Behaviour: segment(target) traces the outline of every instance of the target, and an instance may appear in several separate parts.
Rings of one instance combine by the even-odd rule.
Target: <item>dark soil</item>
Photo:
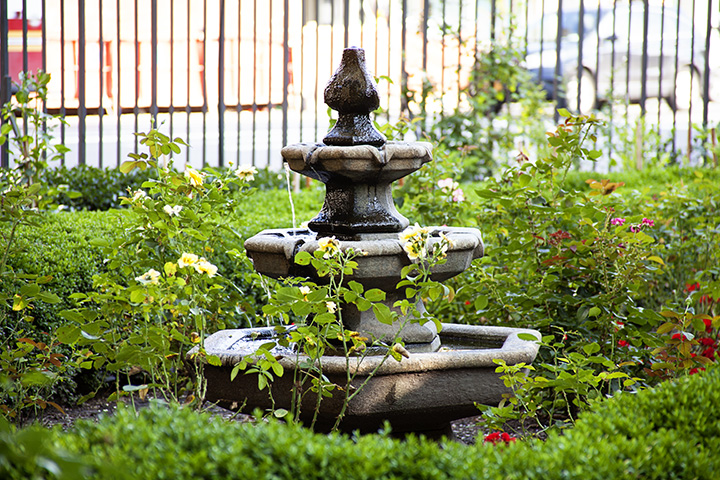
[[[117,405],[115,401],[109,402],[106,396],[99,396],[79,405],[64,407],[63,412],[49,406],[39,417],[37,423],[47,427],[59,425],[65,430],[69,428],[78,420],[96,420],[104,415],[112,415]],[[485,435],[491,432],[483,424],[481,415],[452,421],[452,429],[456,440],[468,445],[473,444],[477,441],[483,441]],[[220,416],[229,421],[246,422],[255,421],[254,417],[238,413],[215,406],[209,406],[204,409],[214,415]],[[505,424],[505,430],[512,435],[520,438],[527,434],[544,438],[544,434],[537,426],[526,428],[524,433],[517,422]],[[140,408],[148,406],[150,401],[135,401],[135,407]],[[120,400],[129,404],[130,400],[124,399]]]

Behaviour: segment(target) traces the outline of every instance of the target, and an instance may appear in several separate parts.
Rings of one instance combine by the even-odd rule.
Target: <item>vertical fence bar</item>
[[[202,167],[207,166],[207,122],[208,104],[207,81],[207,45],[208,37],[207,4],[207,0],[203,0],[203,32],[202,37],[203,41],[202,45],[203,55],[202,84],[202,94],[203,98],[202,113]]]
[[[122,110],[121,92],[122,78],[120,74],[121,56],[121,37],[120,30],[121,26],[120,15],[120,0],[116,0],[116,53],[117,77],[116,100],[116,167],[121,164],[122,151],[121,142],[121,118],[123,111]]]
[[[314,77],[313,103],[314,105],[314,139],[317,143],[319,139],[319,127],[318,123],[319,117],[319,98],[318,94],[319,86],[319,36],[320,32],[319,27],[319,1],[314,1],[315,13],[315,62],[313,62],[315,66]]]
[[[666,17],[666,9],[664,6],[661,10],[661,21],[660,44],[659,46],[660,50],[659,59],[658,86],[658,102],[657,123],[659,127],[661,118],[661,113],[660,102],[662,101],[664,64],[665,64],[664,45],[664,40]]]
[[[191,91],[190,86],[191,78],[190,74],[191,68],[190,69],[191,47],[191,25],[190,21],[191,15],[191,0],[186,0],[186,42],[187,56],[186,81],[186,103],[185,107],[186,119],[186,142],[190,144],[191,99],[190,93]],[[187,148],[186,165],[191,163],[191,149]]]
[[[157,0],[152,0],[151,3],[151,72],[151,115],[153,127],[158,128],[157,116],[158,114],[157,87],[158,78],[157,77],[158,53],[158,34],[157,30],[158,16],[158,11]]]
[[[710,66],[709,62],[710,58],[710,39],[712,31],[712,27],[711,23],[713,11],[712,6],[713,0],[708,0],[707,20],[705,42],[704,74],[703,89],[703,127],[707,129],[708,123],[709,96],[710,84]]]
[[[257,0],[253,0],[253,83],[252,81],[253,87],[252,93],[253,97],[252,104],[252,165],[256,166],[256,127],[257,105]]]
[[[28,32],[27,9],[27,0],[22,0],[22,48],[23,53],[22,58],[23,66],[23,70],[27,75],[28,69]],[[23,122],[25,130],[27,129],[26,122]]]
[[[540,58],[538,74],[538,82],[543,82],[543,66],[544,46],[545,42],[544,36],[545,14],[545,0],[541,0],[541,6],[540,29],[540,43],[539,41],[540,49],[539,54]],[[557,92],[553,92],[554,98],[557,99]]]
[[[11,79],[9,73],[9,69],[8,24],[8,6],[6,1],[0,1],[0,41],[2,44],[2,48],[0,48],[0,103],[4,105],[11,100]],[[8,144],[6,141],[0,148],[0,167],[5,168],[9,168],[9,159]],[[5,123],[4,118],[1,123]]]
[[[402,0],[402,19],[401,26],[402,24],[401,41],[401,107],[400,114],[406,112],[410,116],[408,101],[407,94],[406,96],[407,89],[408,75],[406,69],[406,58],[405,54],[406,50],[407,22],[407,0]]]
[[[688,164],[690,159],[692,150],[692,121],[693,99],[693,91],[694,83],[693,79],[697,73],[694,68],[695,52],[695,42],[696,38],[694,24],[696,13],[696,1],[692,0],[692,10],[691,19],[693,23],[693,27],[691,37],[690,60],[690,86],[689,84],[690,91],[688,92],[689,100],[687,115],[688,116],[687,125],[687,154]]]
[[[238,30],[237,57],[237,70],[236,74],[237,82],[237,103],[236,107],[237,127],[237,136],[236,145],[237,149],[236,160],[236,165],[240,166],[241,160],[241,155],[240,151],[241,141],[241,114],[242,110],[241,93],[241,77],[240,73],[242,70],[241,58],[242,36],[242,23],[241,18],[242,4],[242,0],[238,0],[238,11],[237,18],[238,22],[237,26]]]
[[[643,21],[643,39],[641,71],[641,97],[640,102],[641,112],[641,116],[644,117],[646,113],[647,87],[648,48],[649,20],[649,0],[644,0]],[[641,132],[641,137],[645,133]],[[642,124],[644,125],[644,120]]]
[[[677,4],[676,16],[675,41],[674,72],[673,86],[677,84],[679,65],[679,53],[680,15],[680,1]],[[672,129],[673,133],[673,154],[675,154],[677,150],[677,102],[673,107],[673,125]]]
[[[47,72],[47,57],[46,52],[47,46],[47,42],[46,17],[47,19],[46,10],[46,0],[42,0],[41,5],[41,16],[42,20],[41,31],[41,59],[43,72]],[[46,112],[47,110],[47,106],[43,104],[43,111]]]
[[[288,44],[289,40],[289,0],[284,0],[283,21],[283,94],[282,99],[282,146],[287,145],[288,137],[288,92],[290,83],[289,60],[290,53]],[[302,120],[302,102],[301,104],[300,120]],[[300,134],[302,137],[302,121],[300,127]],[[302,98],[302,80],[300,90]],[[301,41],[301,50],[303,45]]]
[[[60,49],[61,71],[60,81],[61,85],[60,102],[61,100],[60,111],[60,116],[64,118],[66,114],[65,103],[65,35],[65,15],[64,0],[60,0]],[[64,146],[65,142],[65,133],[66,135],[65,122],[60,123],[61,142]],[[61,161],[61,165],[65,166],[65,157],[64,155]],[[7,3],[1,1],[0,3]]]
[[[562,43],[561,41],[563,24],[563,0],[558,0],[557,13],[557,20],[556,43],[555,47],[556,49],[556,58],[554,70],[553,85],[553,90],[556,101],[560,98],[559,91],[559,82],[561,63],[560,64]],[[555,110],[554,115],[554,121],[557,123],[559,116],[556,108]]]
[[[490,34],[491,42],[495,42],[494,41],[496,37],[496,27],[495,25],[496,21],[497,9],[496,0],[492,0],[491,3],[491,17]]]
[[[423,44],[422,49],[422,69],[425,74],[427,71],[427,55],[428,33],[429,15],[430,11],[429,0],[424,0],[423,7],[422,30],[422,40]],[[423,112],[420,113],[425,117],[422,123],[425,129],[428,129],[430,120],[425,110],[427,109],[427,99],[428,93],[423,83],[422,92],[422,106]]]
[[[269,166],[271,158],[271,120],[273,107],[272,102],[272,75],[273,67],[272,69],[273,33],[272,25],[273,13],[273,3],[271,0],[269,3],[268,28],[269,33],[268,52],[268,101],[266,106],[267,114],[267,161],[266,166]]]
[[[140,71],[141,67],[140,62],[140,51],[138,25],[138,0],[134,0],[134,51],[135,73],[134,80],[135,94],[133,111],[134,119],[134,132],[138,132],[139,128],[139,111]],[[135,135],[134,144],[134,152],[138,154],[138,137]]]
[[[218,71],[218,161],[218,167],[224,167],[224,134],[225,124],[224,120],[225,108],[224,90],[225,54],[225,50],[224,46],[225,40],[225,0],[220,0],[219,5],[219,26]]]
[[[170,47],[169,45],[170,62],[169,83],[170,81],[169,102],[168,112],[169,116],[169,130],[170,138],[174,138],[173,134],[174,132],[174,112],[175,108],[174,103],[174,73],[175,69],[174,54],[174,21],[175,15],[174,6],[174,2],[170,1],[170,29],[169,33],[170,37]]]
[[[78,139],[79,143],[78,148],[78,163],[85,166],[86,160],[86,106],[85,73],[86,66],[85,51],[86,44],[85,29],[85,0],[78,0],[78,30],[79,34],[78,39],[78,115]]]
[[[458,55],[457,78],[457,87],[458,91],[457,96],[457,107],[459,110],[461,99],[461,81],[462,49],[462,25],[463,5],[463,1],[459,0],[458,23]]]
[[[99,30],[98,46],[99,54],[99,83],[98,126],[99,137],[98,148],[98,168],[103,168],[103,128],[104,106],[103,98],[104,88],[104,49],[103,26],[103,5],[102,0],[99,0],[99,8],[98,12]]]

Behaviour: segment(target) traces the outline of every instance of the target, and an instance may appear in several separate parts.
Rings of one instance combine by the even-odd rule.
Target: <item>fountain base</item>
[[[362,433],[377,432],[387,420],[395,433],[412,432],[449,432],[450,421],[479,414],[475,404],[496,405],[510,392],[496,372],[494,359],[502,359],[509,365],[533,362],[538,350],[538,342],[520,339],[517,334],[528,333],[540,339],[538,331],[514,328],[444,324],[440,336],[444,345],[438,352],[412,353],[400,362],[377,355],[350,359],[350,374],[355,375],[350,384],[350,393],[360,389],[348,404],[339,429],[346,432],[358,431]],[[292,405],[293,371],[305,358],[299,358],[290,350],[275,351],[286,372],[272,383],[272,401],[267,390],[258,390],[256,375],[239,373],[232,382],[229,373],[240,359],[254,351],[253,342],[265,343],[272,329],[221,330],[208,338],[204,344],[208,353],[221,358],[222,366],[204,365],[204,374],[207,381],[207,400],[225,408],[251,413],[256,409],[266,410],[281,408],[290,409]],[[314,428],[318,431],[329,431],[342,411],[345,395],[344,390],[334,389],[332,397],[322,398]],[[342,387],[347,384],[348,371],[345,357],[322,357],[322,373],[332,382]],[[309,391],[303,401],[300,419],[307,424],[311,424],[317,397]]]

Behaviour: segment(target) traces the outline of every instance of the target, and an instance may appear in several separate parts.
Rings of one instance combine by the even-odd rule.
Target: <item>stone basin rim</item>
[[[504,341],[501,348],[485,348],[419,353],[411,353],[409,358],[404,358],[399,363],[390,357],[382,363],[383,355],[370,355],[362,359],[350,359],[349,366],[352,374],[363,376],[369,375],[378,368],[375,376],[391,375],[401,373],[420,373],[424,372],[473,368],[496,368],[495,359],[501,359],[510,365],[521,363],[531,364],[539,351],[539,343],[520,339],[518,334],[530,334],[540,340],[541,336],[537,330],[508,327],[464,325],[443,322],[440,336],[470,339]],[[242,355],[230,353],[225,349],[213,345],[213,335],[206,340],[205,348],[208,354],[218,356],[223,367],[232,367],[244,357]],[[328,357],[323,357],[322,366],[325,374],[345,374],[348,366],[345,357]],[[286,369],[293,369],[296,365],[295,358],[281,357],[278,362]],[[258,329],[248,328],[221,331],[226,335],[235,332],[245,333]],[[300,356],[296,358],[301,362],[308,357]]]

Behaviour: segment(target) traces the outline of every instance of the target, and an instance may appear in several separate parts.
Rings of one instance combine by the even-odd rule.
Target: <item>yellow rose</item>
[[[178,260],[178,265],[180,268],[184,268],[188,266],[192,266],[198,262],[198,256],[194,254],[190,253],[183,253]]]
[[[198,171],[191,167],[186,166],[185,172],[185,176],[193,186],[203,186],[203,180],[204,174]]]
[[[198,262],[193,265],[198,273],[205,273],[210,277],[214,277],[217,273],[218,269],[215,265],[209,262],[205,258],[201,258]]]

